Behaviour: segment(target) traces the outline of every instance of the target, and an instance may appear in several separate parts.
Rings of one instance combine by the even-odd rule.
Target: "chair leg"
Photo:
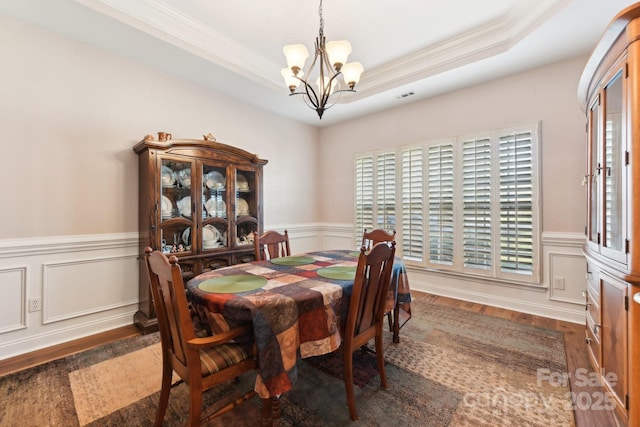
[[[262,427],[269,427],[273,426],[273,405],[272,407],[273,402],[271,398],[262,398],[261,426]]]
[[[396,306],[392,312],[393,314],[393,343],[398,343],[400,342],[399,335],[400,324],[399,323],[399,316],[400,310],[398,304],[396,304]]]
[[[354,421],[358,420],[358,417],[355,404],[354,390],[353,371],[353,353],[350,351],[344,351],[344,379],[348,405],[351,418]]]
[[[158,408],[156,414],[155,427],[161,427],[168,405],[168,401],[171,388],[171,382],[173,370],[170,366],[163,364],[163,373],[162,377],[160,399]]]
[[[378,368],[381,380],[381,385],[385,390],[388,386],[384,361],[383,348],[383,341],[382,332],[379,328],[380,333],[376,335],[375,339],[376,355]]]
[[[194,385],[190,383],[190,390],[189,397],[190,401],[189,410],[189,419],[187,424],[191,427],[196,427],[200,425],[200,420],[202,409],[202,391],[201,384]]]

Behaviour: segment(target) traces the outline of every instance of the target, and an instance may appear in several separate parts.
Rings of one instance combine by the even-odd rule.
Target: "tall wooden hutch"
[[[587,262],[586,311],[586,340],[593,369],[615,406],[619,419],[631,426],[640,426],[640,131],[640,2],[621,12],[614,18],[588,61],[580,81],[578,93],[587,117],[587,172],[584,179],[587,190],[586,242],[584,250]]]
[[[135,324],[145,331],[155,328],[156,320],[145,267],[143,262],[144,250],[148,246],[178,257],[185,281],[198,274],[221,267],[254,260],[253,232],[261,233],[263,229],[262,170],[267,161],[243,150],[217,142],[210,133],[201,140],[191,139],[173,139],[170,133],[159,132],[157,140],[150,134],[132,148],[139,156],[139,248],[140,252],[139,309],[134,318]]]

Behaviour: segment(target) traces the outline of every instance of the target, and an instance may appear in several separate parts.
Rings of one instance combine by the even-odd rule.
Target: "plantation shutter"
[[[396,157],[395,152],[378,154],[377,159],[376,175],[375,179],[377,199],[376,200],[377,209],[375,213],[375,226],[390,232],[395,231],[396,223],[395,211],[396,199]]]
[[[492,250],[491,241],[492,226],[491,221],[492,210],[491,201],[491,142],[489,138],[475,140],[471,140],[463,142],[462,193],[463,207],[462,211],[463,219],[463,263],[465,267],[487,270],[491,269]]]
[[[533,205],[532,146],[531,131],[500,136],[499,153],[500,209],[500,268],[502,272],[518,273],[531,275],[533,268]]]
[[[420,147],[406,149],[402,151],[402,228],[403,258],[415,261],[422,261],[424,255],[423,240],[424,242],[423,208],[423,149]]]
[[[362,236],[364,228],[373,229],[373,216],[374,206],[373,202],[374,190],[373,192],[374,184],[373,177],[374,169],[373,156],[364,156],[356,158],[355,170],[356,174],[355,202],[356,247],[361,244]]]
[[[428,227],[429,261],[437,264],[452,265],[454,252],[454,212],[453,207],[454,177],[453,144],[448,144],[429,146],[428,157],[428,207],[429,223]]]

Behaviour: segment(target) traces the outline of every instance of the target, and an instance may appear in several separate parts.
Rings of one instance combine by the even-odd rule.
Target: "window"
[[[538,227],[539,209],[537,200],[538,188],[538,168],[537,164],[538,136],[537,124],[444,141],[429,142],[419,146],[404,147],[384,152],[356,155],[356,219],[358,244],[364,228],[372,227],[398,231],[399,254],[411,265],[500,279],[532,283],[539,283]]]
[[[533,190],[532,141],[530,131],[500,136],[499,148],[500,218],[500,271],[523,274],[531,274],[533,267],[533,225]]]
[[[463,255],[463,263],[465,267],[486,270],[490,270],[492,266],[492,220],[491,197],[492,192],[491,157],[491,140],[488,138],[465,140],[463,146],[462,189],[463,243],[462,247]]]
[[[423,242],[424,236],[423,221],[423,211],[424,207],[423,200],[423,151],[422,147],[414,147],[402,150],[402,163],[401,167],[402,175],[402,199],[401,233],[404,258],[408,260],[417,261],[422,261],[424,252]]]
[[[448,144],[429,146],[428,155],[427,184],[428,202],[428,259],[432,264],[453,265],[454,257],[454,178],[453,145]]]
[[[380,228],[390,231],[396,230],[396,155],[394,151],[360,156],[355,160],[356,180],[355,196],[356,200],[355,217],[356,229],[356,246],[361,245],[364,228],[369,230]]]

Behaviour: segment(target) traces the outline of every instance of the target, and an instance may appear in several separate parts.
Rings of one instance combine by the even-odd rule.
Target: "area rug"
[[[539,373],[562,373],[567,371],[563,338],[560,332],[430,303],[423,299],[415,299],[412,304],[413,318],[401,329],[400,344],[392,344],[390,334],[386,335],[385,356],[389,388],[381,390],[374,357],[369,351],[358,352],[354,358],[356,374],[356,404],[360,420],[354,423],[350,420],[345,394],[339,353],[314,360],[299,360],[299,379],[293,389],[281,397],[281,426],[339,426],[343,425],[384,426],[574,426],[569,388],[547,383]],[[0,378],[0,426],[152,426],[158,401],[161,372],[158,333],[126,339]],[[233,411],[210,422],[208,426],[255,426],[260,416],[260,400],[256,396]],[[188,389],[183,383],[172,390],[164,426],[178,426],[185,422],[188,409]],[[204,406],[215,405],[230,397],[239,396],[252,387],[256,375],[246,374],[235,384],[226,384],[205,393]]]

